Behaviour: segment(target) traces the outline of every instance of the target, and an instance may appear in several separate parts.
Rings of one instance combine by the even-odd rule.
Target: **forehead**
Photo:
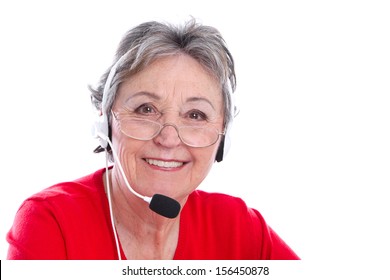
[[[193,98],[198,98],[200,97],[209,99],[214,105],[222,106],[222,92],[221,87],[217,79],[211,74],[199,63],[196,60],[189,56],[181,54],[159,58],[139,72],[122,82],[118,90],[117,102],[123,101],[131,96],[140,92],[149,92],[158,96],[162,99]]]

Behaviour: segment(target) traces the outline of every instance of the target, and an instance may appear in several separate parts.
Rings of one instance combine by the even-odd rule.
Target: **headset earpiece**
[[[225,137],[224,135],[223,135],[220,143],[218,149],[216,156],[216,162],[221,162],[223,160],[224,156]]]
[[[101,148],[106,149],[108,148],[108,142],[107,140],[109,136],[109,132],[108,119],[106,114],[102,114],[101,116],[98,116],[94,124],[94,133],[93,133],[95,138],[99,139],[100,144]]]
[[[231,119],[231,121],[227,125],[225,135],[222,135],[221,139],[216,156],[216,162],[221,162],[227,155],[230,149],[231,143],[231,129],[233,121],[233,119]]]

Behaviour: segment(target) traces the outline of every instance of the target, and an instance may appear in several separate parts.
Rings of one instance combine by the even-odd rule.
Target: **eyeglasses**
[[[152,139],[159,135],[163,129],[168,126],[171,126],[175,128],[181,141],[187,146],[199,148],[211,146],[216,143],[221,135],[225,135],[225,132],[219,132],[215,127],[209,126],[177,126],[171,123],[161,124],[151,120],[127,116],[121,116],[120,118],[113,112],[111,113],[117,122],[118,121],[121,132],[128,137],[138,140],[147,141]]]

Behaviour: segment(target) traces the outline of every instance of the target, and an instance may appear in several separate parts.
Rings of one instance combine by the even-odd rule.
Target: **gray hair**
[[[212,75],[219,81],[222,91],[224,106],[224,126],[231,122],[234,114],[233,110],[231,94],[235,91],[236,85],[236,80],[233,57],[227,47],[226,44],[219,31],[213,27],[200,24],[193,19],[180,26],[175,26],[170,24],[157,22],[154,21],[143,23],[128,31],[121,40],[115,56],[113,65],[102,75],[97,88],[89,87],[92,93],[91,100],[93,105],[110,119],[111,115],[110,112],[116,97],[117,90],[120,83],[142,70],[155,60],[161,57],[180,54],[185,54],[190,56],[196,60]],[[113,67],[117,67],[110,85],[106,86],[107,79],[111,70]],[[103,96],[105,85],[108,89],[107,91],[104,98]],[[105,98],[105,104],[102,104]]]

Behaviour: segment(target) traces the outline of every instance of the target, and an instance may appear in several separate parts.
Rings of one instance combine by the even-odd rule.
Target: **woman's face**
[[[163,194],[183,202],[186,198],[202,181],[208,173],[215,159],[220,140],[210,147],[196,148],[187,146],[180,139],[176,130],[173,126],[165,126],[157,136],[151,140],[144,141],[131,138],[123,134],[120,129],[120,120],[126,117],[133,117],[151,120],[163,124],[183,125],[213,127],[219,131],[223,132],[223,103],[221,89],[216,79],[211,75],[194,59],[186,55],[177,55],[158,59],[143,70],[122,83],[119,87],[117,96],[112,110],[119,120],[113,118],[111,123],[113,144],[117,152],[130,184],[135,190],[143,195],[151,196],[156,193]]]

